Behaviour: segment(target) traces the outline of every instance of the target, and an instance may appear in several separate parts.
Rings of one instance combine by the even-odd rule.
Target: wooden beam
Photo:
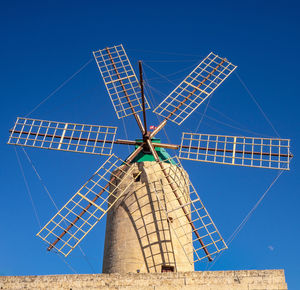
[[[145,100],[144,92],[143,77],[142,67],[142,63],[143,62],[139,61],[139,66],[140,82],[141,90],[142,104],[143,112],[144,128],[144,135],[147,135],[148,128],[147,126],[146,117]]]

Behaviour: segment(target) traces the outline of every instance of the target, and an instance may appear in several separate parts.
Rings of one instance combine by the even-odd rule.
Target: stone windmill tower
[[[288,170],[291,157],[288,139],[259,138],[203,134],[183,133],[180,145],[161,143],[160,139],[154,138],[169,120],[179,125],[210,96],[219,85],[237,68],[226,59],[211,52],[161,103],[153,112],[165,118],[158,126],[148,130],[146,119],[146,110],[150,108],[143,90],[143,79],[141,62],[139,62],[140,74],[140,82],[137,78],[122,45],[119,45],[94,52],[94,56],[118,118],[134,116],[143,137],[132,141],[115,139],[117,127],[57,122],[24,118],[18,118],[10,134],[9,144],[108,156],[108,158],[94,174],[41,230],[37,235],[48,243],[48,250],[54,249],[66,256],[71,252],[100,220],[107,214],[103,273],[186,271],[193,270],[195,262],[205,259],[212,261],[214,255],[227,248],[225,243],[194,188],[179,159],[184,159],[232,165]],[[111,152],[114,144],[122,144],[135,146],[135,150],[124,161]],[[179,150],[179,157],[170,157],[166,150]],[[138,114],[143,112],[143,123]]]

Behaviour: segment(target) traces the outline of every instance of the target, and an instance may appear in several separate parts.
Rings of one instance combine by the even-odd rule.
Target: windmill
[[[118,118],[134,116],[141,134],[140,139],[132,140],[116,139],[117,127],[58,122],[25,118],[18,118],[10,132],[8,144],[31,147],[108,156],[106,160],[94,174],[36,235],[47,243],[49,252],[52,248],[67,257],[72,251],[103,217],[107,214],[103,272],[134,272],[193,271],[194,263],[206,259],[211,262],[214,256],[227,248],[226,244],[203,204],[181,164],[180,159],[232,165],[285,170],[289,170],[289,163],[292,156],[289,150],[291,140],[275,138],[261,138],[190,133],[183,133],[180,145],[163,143],[155,137],[165,126],[168,121],[181,125],[221,84],[237,68],[230,61],[211,52],[152,112],[164,118],[151,132],[147,127],[146,112],[150,107],[144,94],[142,65],[139,61],[140,80],[138,81],[122,44],[93,52],[98,67]],[[112,152],[114,144],[135,146],[134,151],[123,161]],[[179,155],[171,158],[166,149],[179,150]],[[142,123],[139,113],[143,115]]]

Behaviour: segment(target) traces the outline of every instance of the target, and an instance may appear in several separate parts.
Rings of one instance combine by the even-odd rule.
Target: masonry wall
[[[128,183],[132,182],[135,174],[141,171],[140,180],[132,184],[128,190],[114,205],[107,215],[104,253],[102,273],[126,273],[130,272],[135,273],[160,273],[163,266],[169,266],[173,267],[175,272],[194,271],[193,254],[194,256],[193,245],[192,229],[183,213],[182,208],[179,208],[178,200],[176,200],[158,163],[152,162],[142,162],[133,164],[133,173],[127,180],[117,187],[114,194],[118,196],[123,192]],[[180,184],[188,184],[185,180],[187,173],[183,170],[179,170],[177,166],[172,164],[164,163],[164,167],[168,175],[173,176],[176,172],[177,182]],[[179,197],[181,203],[186,205],[189,201],[188,188],[183,188]],[[172,225],[170,225],[165,212],[161,207],[165,207],[166,210],[175,209],[169,215],[172,219]],[[190,208],[187,204],[184,209],[190,213]],[[165,204],[158,203],[157,195],[159,196],[160,202]],[[176,228],[176,233],[172,230]]]
[[[106,290],[110,289],[143,290],[165,290],[169,289],[198,290],[275,290],[286,290],[287,286],[283,270],[243,270],[241,271],[216,271],[194,272],[162,273],[150,273],[110,274],[101,274],[61,275],[31,276],[0,276],[0,289],[49,289],[53,290],[58,289],[79,290],[88,289],[101,289]]]

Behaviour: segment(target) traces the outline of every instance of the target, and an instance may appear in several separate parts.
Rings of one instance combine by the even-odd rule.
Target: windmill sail
[[[130,166],[113,154],[106,161],[80,189],[40,231],[37,235],[49,244],[48,250],[54,248],[59,252],[66,256],[75,248],[88,233],[103,217],[127,190],[134,181],[139,176],[140,172],[133,178]],[[117,190],[118,192],[122,188],[121,193],[116,195]]]
[[[207,258],[211,261],[216,254],[227,248],[226,244],[215,225],[197,193],[184,170],[177,156],[167,160],[177,166],[171,166],[166,168],[165,172],[170,181],[169,191],[173,191],[174,187],[178,193],[178,197],[173,194],[168,194],[168,190],[166,186],[161,185],[161,186],[154,185],[156,194],[160,207],[170,222],[170,226],[183,249],[190,263],[196,262]],[[193,261],[190,261],[190,257],[193,257]],[[158,191],[163,191],[160,195]]]
[[[237,67],[231,63],[227,59],[219,57],[219,56],[211,52],[165,99],[155,108],[154,113],[155,113],[179,125],[187,118],[189,117],[191,113],[209,97],[215,90]]]
[[[290,139],[268,138],[240,137],[236,136],[229,136],[205,134],[187,133],[183,133],[181,142],[179,158],[183,159],[223,164],[243,166],[265,168],[274,169],[289,170],[289,164],[292,156],[289,150],[290,148]]]
[[[122,45],[112,47],[92,52],[93,54],[103,79],[118,118],[122,118],[143,111],[140,85],[125,51]],[[145,97],[145,105],[146,109],[150,109],[149,103]]]
[[[103,155],[109,155],[111,154],[117,129],[117,127],[69,123],[23,118],[18,118],[14,126],[10,133],[8,144],[15,145],[33,147],[46,149],[59,150],[83,153]]]

